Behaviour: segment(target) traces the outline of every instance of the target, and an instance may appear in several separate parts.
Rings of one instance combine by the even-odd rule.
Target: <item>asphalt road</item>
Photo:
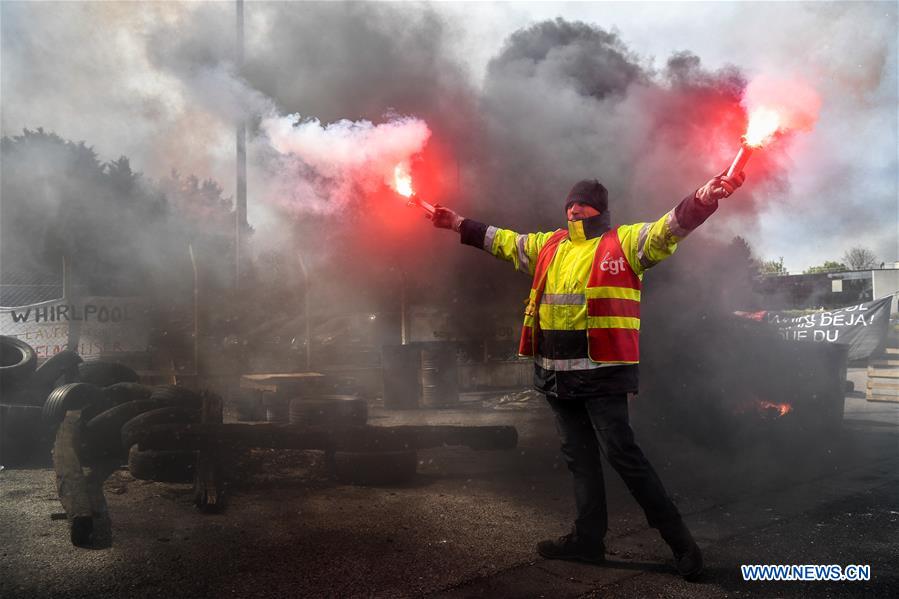
[[[189,486],[136,481],[123,469],[105,484],[112,522],[112,543],[107,548],[81,549],[70,546],[66,522],[50,518],[60,508],[49,467],[0,471],[0,597],[486,597],[788,597],[899,596],[899,417],[899,404],[872,404],[850,396],[842,433],[813,446],[781,440],[771,444],[763,438],[739,450],[710,447],[657,429],[634,414],[639,439],[677,501],[706,556],[707,573],[698,584],[679,580],[668,552],[614,473],[606,472],[611,523],[608,562],[600,566],[545,561],[534,556],[534,542],[566,532],[573,510],[569,476],[559,457],[551,414],[539,401],[517,411],[493,410],[471,401],[461,410],[400,412],[372,409],[372,424],[514,424],[520,431],[520,447],[508,452],[478,452],[460,447],[421,451],[418,477],[409,484],[388,488],[343,486],[328,478],[320,453],[256,451],[249,457],[224,514],[203,516],[193,510]],[[867,582],[745,582],[740,575],[740,564],[870,564],[873,578]]]

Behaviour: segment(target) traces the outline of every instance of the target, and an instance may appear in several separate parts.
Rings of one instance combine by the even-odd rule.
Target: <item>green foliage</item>
[[[848,270],[846,265],[841,262],[833,261],[825,261],[822,265],[809,267],[809,268],[805,270],[803,274],[811,274],[843,271]]]
[[[780,257],[776,260],[761,261],[759,272],[766,275],[785,275],[789,274],[783,263],[784,257]]]
[[[55,270],[62,255],[68,256],[74,280],[93,294],[137,294],[153,290],[164,291],[161,281],[191,281],[186,247],[191,241],[196,249],[211,240],[230,236],[233,226],[228,224],[232,201],[222,197],[222,188],[212,180],[200,182],[196,177],[158,183],[132,170],[129,159],[124,156],[107,163],[100,162],[95,151],[83,142],[75,143],[43,130],[25,130],[22,135],[0,138],[1,185],[0,222],[0,249],[4,256],[4,267],[19,270]],[[212,254],[225,259],[228,253],[227,243],[218,243]],[[179,262],[188,273],[176,272]]]

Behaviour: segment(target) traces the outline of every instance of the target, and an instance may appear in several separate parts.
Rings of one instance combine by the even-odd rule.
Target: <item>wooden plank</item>
[[[868,364],[875,368],[888,368],[892,367],[899,366],[899,359],[878,359]]]
[[[899,355],[899,347],[888,347],[884,350],[886,354]]]
[[[326,376],[321,373],[315,372],[302,372],[298,373],[264,374],[256,374],[242,375],[240,378],[240,387],[243,389],[249,389],[276,393],[287,388],[296,388],[311,384],[319,383]]]
[[[899,392],[899,381],[892,379],[868,379],[866,389],[895,389]]]
[[[866,400],[874,402],[884,402],[899,403],[899,396],[890,396],[868,393],[870,394],[866,394]]]
[[[871,396],[886,397],[890,397],[899,399],[899,394],[894,390],[886,390],[870,389],[866,391],[866,397]]]
[[[869,366],[867,373],[869,377],[897,378],[899,378],[899,369],[894,370],[880,369],[876,369]]]

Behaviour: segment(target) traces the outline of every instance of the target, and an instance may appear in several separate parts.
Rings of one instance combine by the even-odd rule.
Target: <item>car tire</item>
[[[69,350],[62,350],[54,355],[38,366],[32,379],[32,385],[39,389],[49,391],[59,386],[60,379],[64,379],[62,384],[73,383],[78,376],[78,365],[84,361],[76,352]]]
[[[172,405],[178,405],[187,404],[199,406],[202,405],[202,396],[198,393],[185,387],[176,385],[160,385],[153,388],[150,399]]]
[[[176,483],[189,483],[193,482],[198,452],[190,450],[140,450],[134,445],[128,453],[128,465],[131,475],[137,479],[161,482]]]
[[[78,382],[90,383],[101,387],[105,387],[122,382],[130,382],[134,383],[139,382],[139,376],[136,371],[123,364],[111,362],[97,361],[92,361],[88,362],[83,362],[78,365]]]
[[[200,422],[200,410],[179,406],[154,409],[140,414],[125,423],[121,429],[122,446],[126,449],[130,449],[137,441],[136,437],[148,427],[166,424],[191,424]]]
[[[69,383],[56,388],[47,396],[42,409],[42,416],[45,423],[55,426],[62,422],[68,410],[80,410],[90,407],[97,407],[105,405],[106,399],[103,389],[94,385],[86,383]]]
[[[37,362],[37,357],[33,348],[26,343],[14,337],[6,336],[0,336],[0,392],[8,393],[24,383],[34,374]]]
[[[95,416],[88,421],[83,435],[86,453],[92,458],[103,456],[115,456],[124,457],[124,453],[121,443],[121,430],[125,423],[142,413],[162,407],[155,401],[149,399],[128,402],[108,409]]]
[[[120,382],[105,387],[104,391],[109,401],[110,407],[133,401],[145,400],[150,399],[155,389],[154,387],[132,382]]]

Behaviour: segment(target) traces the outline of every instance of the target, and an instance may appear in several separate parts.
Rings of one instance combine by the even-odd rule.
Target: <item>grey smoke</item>
[[[748,76],[735,66],[713,64],[688,51],[662,56],[661,65],[626,42],[628,30],[554,18],[490,40],[498,46],[482,73],[466,63],[460,44],[463,25],[457,14],[438,5],[367,3],[250,3],[246,3],[246,61],[242,70],[235,64],[233,4],[3,3],[3,134],[15,134],[24,126],[40,126],[94,146],[105,160],[123,153],[148,177],[164,178],[171,168],[217,179],[227,191],[233,188],[233,123],[246,117],[253,137],[264,114],[297,112],[330,123],[343,119],[383,122],[396,114],[422,117],[433,131],[432,144],[442,144],[451,158],[444,171],[459,170],[459,185],[442,198],[473,218],[524,230],[549,229],[562,225],[561,200],[574,180],[598,176],[610,189],[615,222],[655,219],[726,164],[737,141],[728,137],[735,122],[710,122],[709,112],[735,105]],[[277,164],[261,145],[251,146],[250,212],[257,250],[301,251],[324,272],[336,298],[346,289],[362,290],[355,301],[395,302],[397,271],[410,270],[410,281],[421,281],[420,299],[467,305],[489,295],[501,303],[521,295],[528,282],[471,250],[457,250],[454,238],[421,228],[391,231],[362,205],[335,218],[293,218],[264,200],[276,191]],[[823,141],[814,172],[791,172],[789,161],[773,163],[765,185],[751,177],[740,197],[684,246],[708,247],[702,237],[711,233],[725,245],[735,232],[751,238],[771,210],[798,210],[779,238],[802,238],[806,222],[814,223],[815,236],[840,234],[849,226],[865,227],[893,203],[881,173],[896,167],[894,158],[872,166],[871,180],[834,147],[851,132],[822,124],[814,134],[791,140],[789,148],[807,151],[808,137]],[[762,8],[745,17],[747,31],[779,10],[812,23],[795,34],[818,56],[833,61],[835,73],[850,73],[850,35],[834,25],[827,32],[836,48],[814,47],[822,23],[867,24],[878,10],[867,7]],[[882,106],[895,79],[894,42],[883,43],[895,14],[860,43],[861,61],[873,60],[858,78],[831,84],[854,89],[860,99],[844,93],[838,114]],[[815,210],[818,190],[851,189],[838,196],[847,209]],[[725,39],[737,64],[752,45],[737,30]],[[685,36],[683,46],[709,49],[706,38]],[[364,254],[374,268],[345,268]],[[712,153],[697,140],[710,133],[716,145]],[[99,25],[110,35],[86,35]],[[414,239],[415,255],[401,252]],[[756,43],[753,53],[775,52]],[[862,135],[873,135],[874,116]],[[789,198],[797,187],[802,197]]]

